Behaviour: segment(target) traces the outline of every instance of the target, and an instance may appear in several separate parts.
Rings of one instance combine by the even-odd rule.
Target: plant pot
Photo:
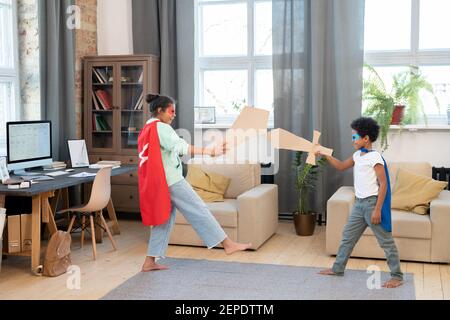
[[[391,124],[394,125],[399,125],[402,121],[404,116],[405,106],[403,105],[395,105],[394,107]]]
[[[315,213],[303,214],[294,213],[294,223],[297,235],[302,236],[312,236],[314,233],[317,217]]]

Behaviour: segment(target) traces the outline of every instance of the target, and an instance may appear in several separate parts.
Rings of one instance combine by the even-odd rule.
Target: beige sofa
[[[211,203],[207,203],[207,205],[226,233],[232,240],[244,243],[252,243],[251,249],[256,250],[277,231],[278,223],[278,189],[277,185],[265,184],[261,184],[261,169],[260,165],[248,164],[239,164],[235,165],[223,164],[208,164],[190,163],[187,167],[198,166],[203,170],[218,173],[228,177],[232,180],[226,193],[224,202]],[[192,227],[181,214],[177,212],[174,228],[169,240],[170,244],[197,246],[204,246],[203,242],[194,231]]]
[[[443,191],[438,198],[432,201],[430,215],[420,215],[398,210],[392,210],[392,217],[393,235],[398,248],[401,260],[440,263],[450,263],[450,191]],[[353,187],[342,187],[328,200],[327,207],[326,250],[329,255],[336,255],[342,236],[343,230],[353,206],[355,197]],[[384,251],[378,246],[376,238],[368,227],[352,252],[352,257],[379,258],[384,258]],[[399,167],[423,175],[432,176],[432,167],[427,163],[388,163],[392,186],[394,189],[397,171]]]

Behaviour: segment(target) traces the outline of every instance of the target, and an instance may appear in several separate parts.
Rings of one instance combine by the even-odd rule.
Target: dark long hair
[[[167,96],[163,96],[151,94],[147,94],[146,99],[147,103],[149,103],[149,111],[153,117],[157,116],[158,112],[158,109],[161,108],[163,112],[171,105],[175,105],[176,101],[172,98]]]

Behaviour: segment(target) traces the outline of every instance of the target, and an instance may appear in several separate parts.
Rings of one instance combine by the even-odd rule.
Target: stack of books
[[[57,161],[56,161],[51,164],[53,165],[46,166],[45,165],[44,170],[58,170],[65,169],[67,166],[65,162]]]
[[[92,165],[88,168],[93,169],[100,169],[106,167],[112,167],[113,169],[118,168],[121,166],[121,161],[100,161],[95,164]]]

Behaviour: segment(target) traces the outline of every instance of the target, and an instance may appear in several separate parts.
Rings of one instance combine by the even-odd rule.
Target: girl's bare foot
[[[402,285],[403,283],[403,281],[398,279],[393,278],[383,284],[382,287],[387,288],[396,288]]]
[[[321,275],[331,275],[336,276],[337,274],[335,272],[334,273],[332,269],[325,269],[327,270],[323,270],[318,273]]]
[[[226,238],[222,243],[226,254],[229,255],[239,251],[244,251],[250,248],[252,245],[251,243],[247,244],[245,244],[237,243],[228,238]]]
[[[143,272],[158,271],[170,269],[166,266],[162,265],[156,263],[154,257],[146,257],[146,259],[143,266],[141,271]]]

